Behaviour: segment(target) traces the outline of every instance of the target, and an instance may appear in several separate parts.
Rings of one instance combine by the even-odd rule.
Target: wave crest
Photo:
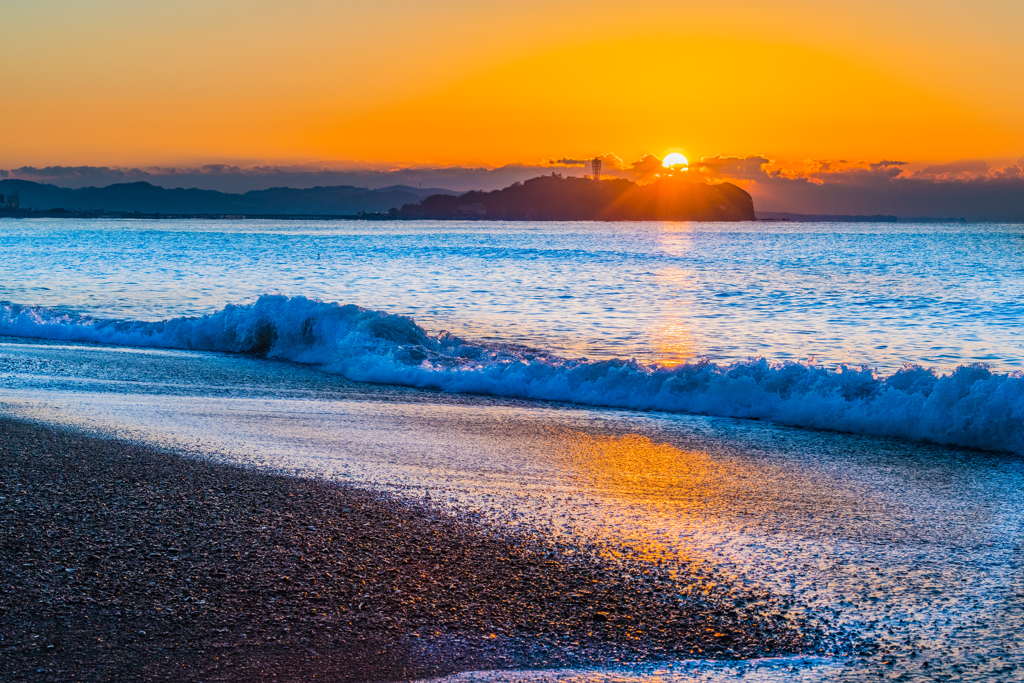
[[[151,322],[100,319],[10,303],[0,304],[0,335],[123,345],[256,354],[319,366],[352,380],[519,398],[562,401],[585,405],[763,419],[789,425],[902,438],[985,449],[1024,453],[1024,377],[1021,373],[997,374],[981,364],[960,367],[948,375],[910,364],[890,376],[880,376],[868,367],[842,365],[831,370],[808,363],[770,362],[762,358],[722,365],[703,360],[671,368],[634,361],[570,359],[511,346],[473,343],[447,333],[431,336],[408,317],[298,297],[266,295],[249,305],[230,305],[210,315]]]

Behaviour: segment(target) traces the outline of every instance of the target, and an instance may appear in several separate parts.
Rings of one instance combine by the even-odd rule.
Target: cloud
[[[753,197],[757,211],[844,215],[893,215],[903,218],[965,218],[972,221],[1024,221],[1024,176],[1021,165],[993,169],[974,161],[963,161],[929,167],[920,171],[907,170],[906,164],[882,161],[876,163],[854,162],[811,162],[803,169],[769,168],[765,177],[743,186]]]
[[[744,157],[725,157],[716,155],[712,157],[703,157],[699,163],[691,164],[691,170],[713,179],[755,180],[768,177],[763,167],[771,163],[771,159],[758,155],[751,155]]]
[[[200,167],[196,170],[200,173],[217,174],[229,174],[238,173],[242,171],[241,167],[232,165],[222,164],[209,164]]]
[[[615,170],[623,170],[627,168],[623,162],[617,155],[610,153],[600,154],[595,157],[602,161],[602,168],[603,172]],[[548,163],[552,165],[573,166],[580,166],[589,167],[594,158],[582,159],[562,158],[560,159],[551,159]]]
[[[877,170],[897,168],[908,165],[909,162],[901,161],[892,161],[883,159],[882,161],[875,163],[869,163],[868,166],[871,170]]]
[[[1020,159],[1016,164],[1007,166],[1002,168],[991,169],[989,175],[994,178],[999,178],[1006,179],[1020,177],[1024,177],[1024,159]]]
[[[627,166],[623,169],[627,175],[641,181],[652,179],[654,175],[664,171],[661,159],[653,154],[646,154],[638,160]]]
[[[884,183],[900,176],[904,173],[903,164],[884,163],[845,162],[841,161],[828,164],[826,168],[822,168],[806,174],[807,178],[818,184],[841,184],[865,186],[870,186],[880,183]],[[800,176],[790,175],[792,179]]]
[[[989,168],[986,162],[982,160],[972,160],[965,159],[947,163],[929,166],[914,174],[919,177],[945,177],[947,178],[969,176],[976,176],[986,174]]]
[[[604,171],[626,170],[630,167],[621,158],[614,154],[610,153],[600,154],[599,157],[602,161],[602,167]]]
[[[41,168],[37,168],[29,166],[9,170],[10,176],[25,179],[38,179],[45,181],[72,180],[98,178],[123,180],[131,176],[142,172],[137,169],[121,169],[117,168],[81,166],[77,167],[52,166]]]

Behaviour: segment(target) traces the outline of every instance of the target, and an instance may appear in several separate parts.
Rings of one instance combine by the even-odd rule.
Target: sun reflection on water
[[[734,506],[736,499],[746,497],[741,487],[748,478],[738,463],[717,459],[706,451],[682,448],[634,433],[616,435],[594,434],[572,429],[561,429],[554,438],[565,471],[573,472],[577,490],[587,492],[587,497],[599,507],[567,521],[573,533],[596,540],[615,540],[606,553],[618,557],[626,547],[632,558],[675,570],[690,569],[716,561],[699,543],[690,542],[721,526],[721,512]],[[647,521],[643,526],[635,524],[638,515]]]
[[[656,323],[648,328],[650,346],[655,352],[655,361],[671,368],[687,362],[701,355],[691,332],[692,324],[690,320],[697,275],[690,269],[672,266],[657,271],[655,279],[660,292],[659,301],[661,313]],[[664,223],[658,235],[658,248],[671,259],[683,258],[690,254],[694,246],[694,226],[690,223]]]
[[[656,443],[647,437],[631,433],[619,436],[593,435],[573,430],[565,430],[562,443],[576,471],[590,478],[593,490],[607,490],[619,496],[656,499],[659,503],[686,501],[689,505],[721,495],[723,477],[720,464],[714,462],[708,453],[695,450],[684,450],[667,443]]]

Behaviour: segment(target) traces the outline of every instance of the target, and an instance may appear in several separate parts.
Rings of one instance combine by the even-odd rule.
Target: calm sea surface
[[[708,681],[1024,680],[1024,336],[1024,226],[862,224],[326,223],[2,220],[0,229],[0,413],[121,437],[277,471],[347,481],[479,515],[482,522],[621,549],[628,572],[652,564],[677,570],[683,586],[759,586],[789,599],[788,612],[876,645],[874,655],[735,662],[681,661],[653,669],[625,662],[611,670],[467,674],[451,680]]]
[[[804,360],[813,355],[824,364],[855,363],[892,371],[906,362],[944,368],[983,361],[1002,371],[1024,368],[1024,225],[967,225],[727,223],[606,223],[143,221],[8,220],[0,221],[0,300],[65,309],[108,318],[151,320],[205,314],[270,293],[307,297],[407,315],[431,332],[446,330],[478,340],[515,342],[569,356],[616,357],[673,363],[701,356],[725,362],[760,356],[773,360]]]

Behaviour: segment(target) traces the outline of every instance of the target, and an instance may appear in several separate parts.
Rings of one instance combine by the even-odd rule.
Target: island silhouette
[[[596,180],[590,178],[566,177],[553,173],[489,192],[475,191],[459,195],[432,195],[415,204],[407,204],[390,214],[398,218],[411,219],[555,220],[642,221],[658,220],[681,221],[756,221],[751,195],[731,183],[711,184],[687,181],[677,177],[667,177],[648,184],[639,184],[626,179],[615,178]]]

